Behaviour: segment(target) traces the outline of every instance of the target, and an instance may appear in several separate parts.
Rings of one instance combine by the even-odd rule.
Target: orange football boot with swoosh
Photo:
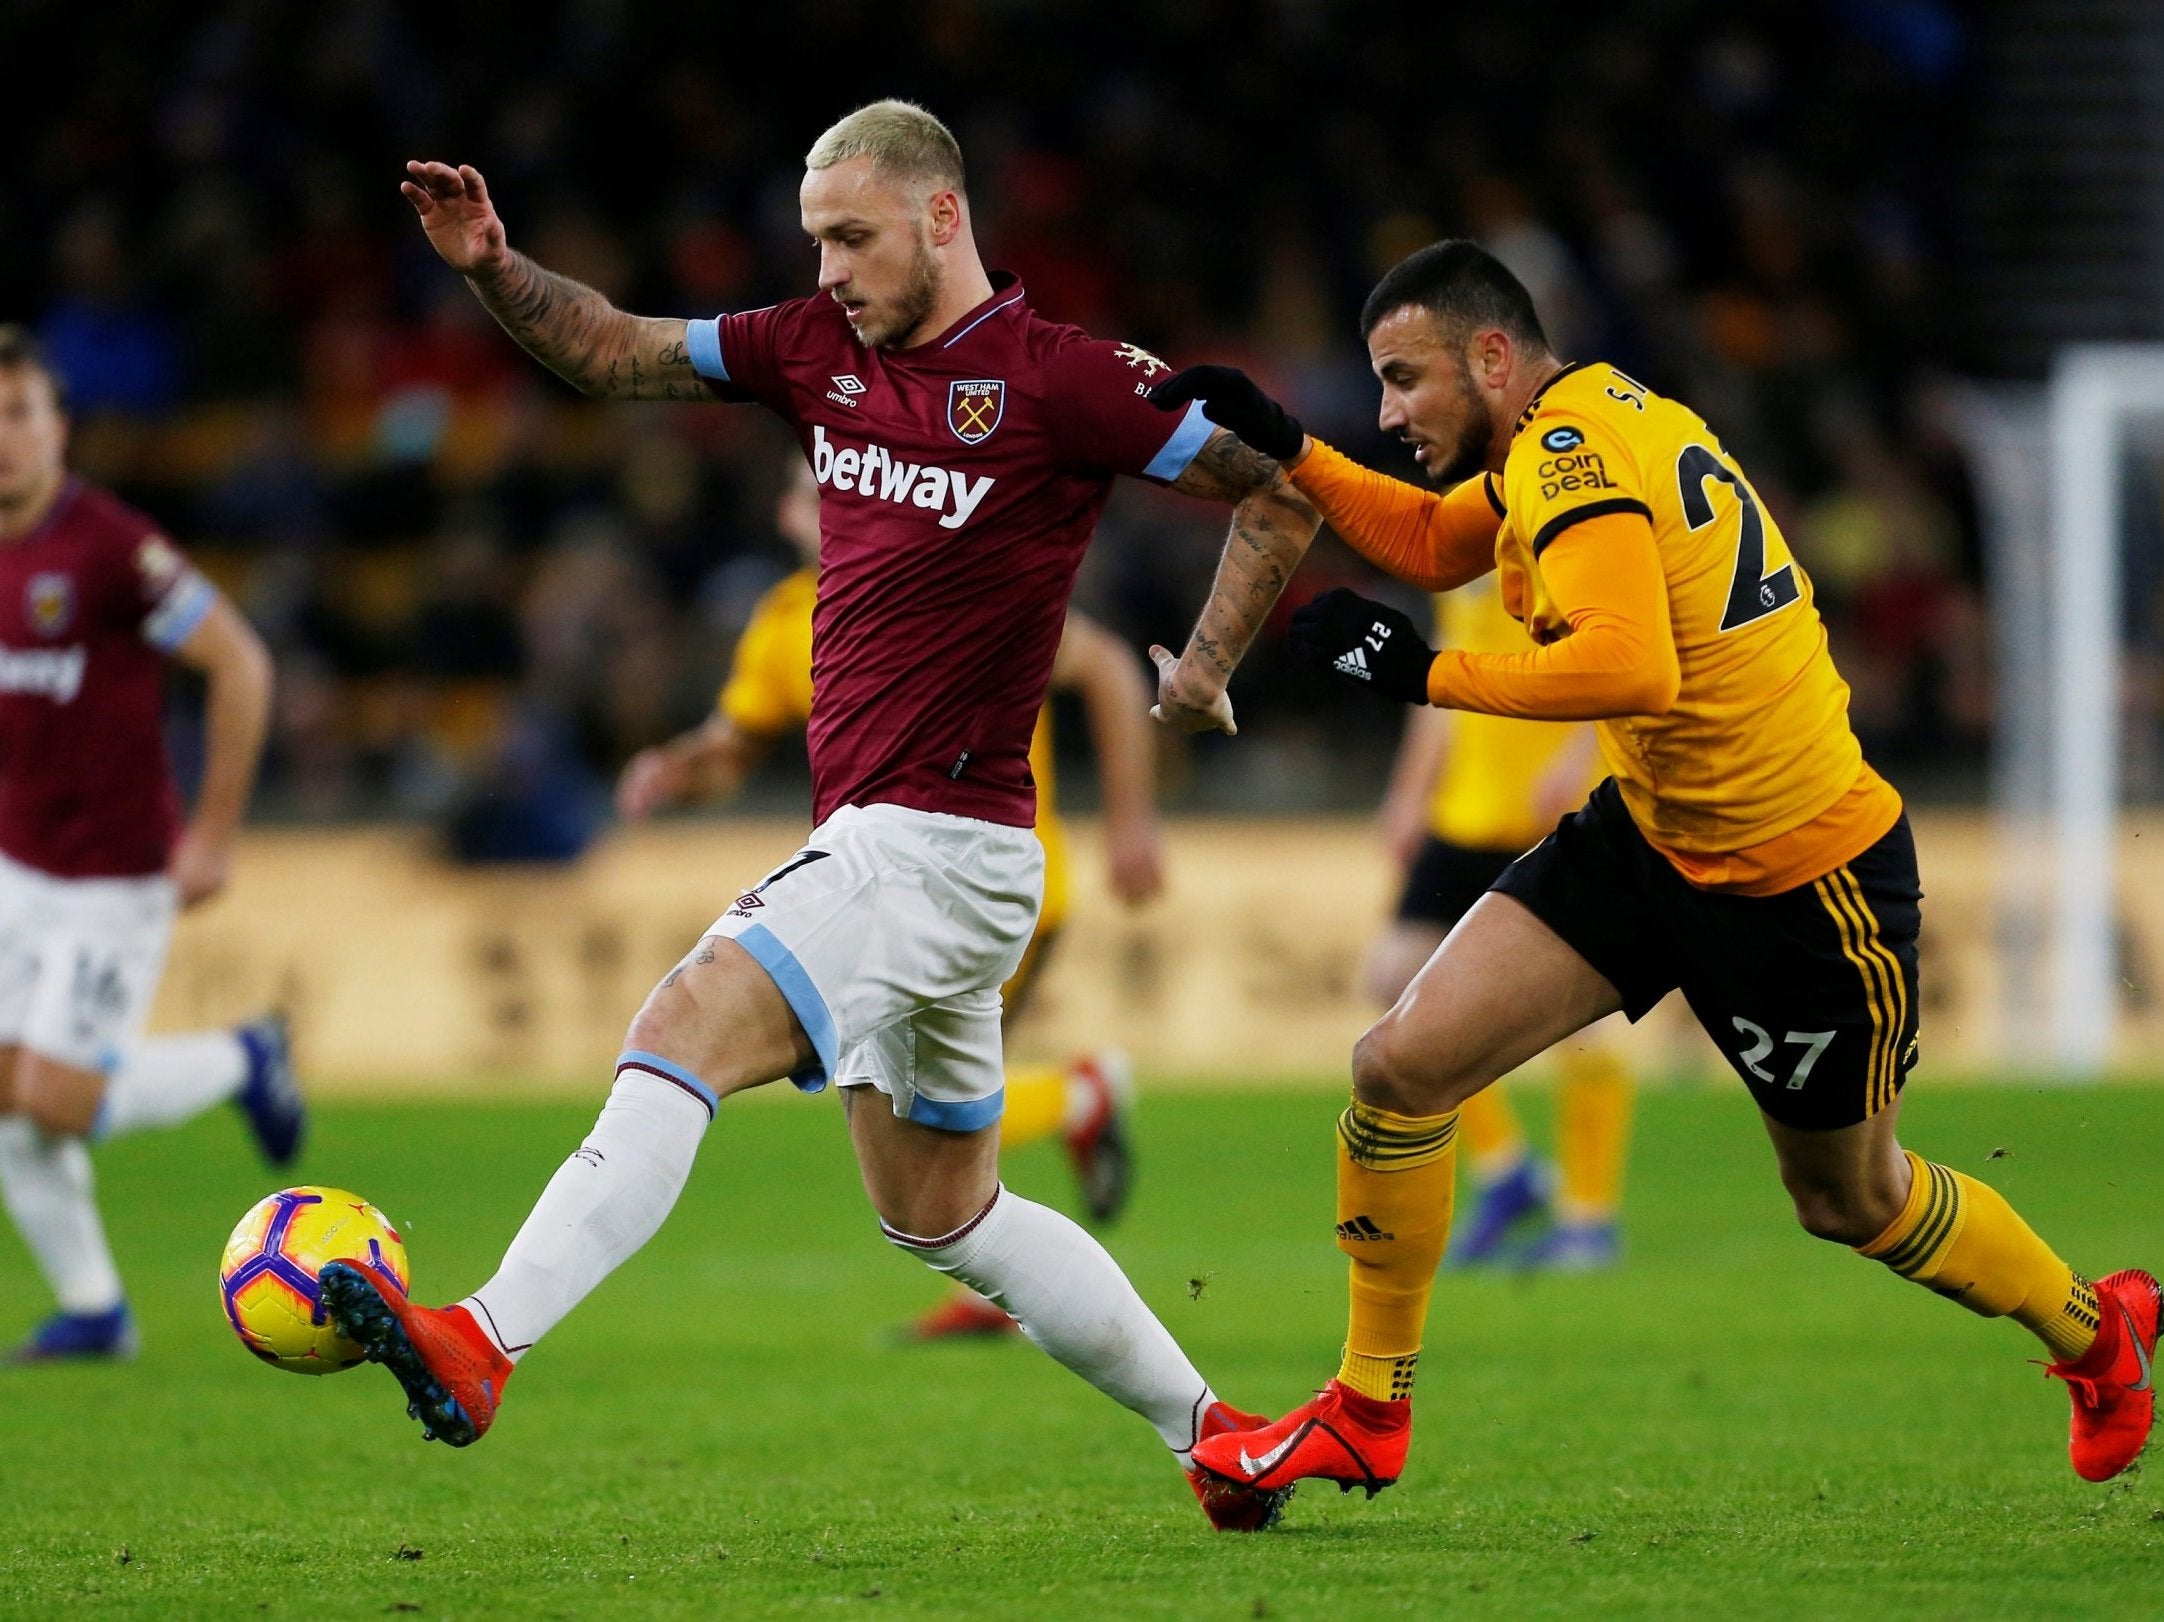
[[[1289,1491],[1296,1481],[1313,1478],[1335,1482],[1344,1492],[1363,1487],[1370,1498],[1397,1480],[1403,1469],[1410,1439],[1411,1401],[1367,1398],[1332,1378],[1312,1400],[1273,1423],[1217,1435],[1198,1443],[1192,1455],[1199,1469],[1228,1484],[1262,1492]]]
[[[2073,1361],[2049,1365],[2046,1375],[2066,1381],[2072,1400],[2070,1454],[2074,1469],[2085,1481],[2100,1482],[2113,1478],[2134,1463],[2150,1436],[2155,1410],[2153,1367],[2159,1327],[2160,1285],[2149,1272],[2131,1269],[2112,1274],[2096,1283],[2100,1314],[2098,1336],[2089,1351]]]
[[[456,1448],[469,1445],[489,1430],[515,1365],[500,1352],[462,1306],[434,1309],[414,1305],[395,1282],[340,1261],[324,1266],[318,1280],[321,1301],[337,1332],[360,1345],[368,1359],[386,1366],[408,1394],[408,1415],[422,1421],[424,1440],[441,1440]]]

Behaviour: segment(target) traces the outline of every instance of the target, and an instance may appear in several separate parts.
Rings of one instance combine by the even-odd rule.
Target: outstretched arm
[[[712,398],[689,361],[684,320],[636,317],[616,308],[596,290],[545,269],[508,246],[506,231],[488,196],[484,179],[473,166],[411,161],[402,187],[433,247],[452,268],[460,272],[495,319],[526,350],[583,393],[604,398],[662,400]]]
[[[769,750],[772,739],[748,732],[718,712],[700,725],[662,744],[642,750],[625,765],[617,783],[616,804],[619,815],[629,822],[643,821],[667,805],[733,798]]]
[[[1159,698],[1153,716],[1185,733],[1215,728],[1237,732],[1225,687],[1313,541],[1321,520],[1315,508],[1292,484],[1276,462],[1221,427],[1213,433],[1172,487],[1189,494],[1234,504],[1230,530],[1209,595],[1183,653],[1176,659],[1161,645],[1149,650],[1159,669]]]
[[[1145,714],[1149,701],[1142,672],[1130,647],[1099,623],[1078,612],[1069,613],[1053,666],[1052,687],[1079,694],[1087,716],[1100,786],[1110,886],[1120,901],[1132,906],[1152,899],[1163,886],[1162,838],[1156,811],[1155,738]]]

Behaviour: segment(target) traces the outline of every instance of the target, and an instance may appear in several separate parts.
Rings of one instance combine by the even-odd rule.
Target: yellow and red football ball
[[[318,1296],[317,1275],[329,1261],[348,1261],[407,1288],[410,1272],[402,1237],[381,1210],[347,1190],[304,1185],[267,1196],[243,1217],[226,1245],[220,1268],[221,1298],[226,1318],[243,1345],[259,1359],[295,1373],[324,1374],[350,1367],[364,1358],[360,1346],[337,1335],[326,1319]]]

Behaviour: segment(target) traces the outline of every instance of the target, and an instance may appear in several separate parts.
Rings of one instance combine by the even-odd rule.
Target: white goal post
[[[2117,1046],[2120,974],[2116,938],[2124,664],[2122,555],[2127,457],[2138,429],[2164,417],[2164,345],[2099,344],[2062,349],[2046,388],[1965,392],[1956,424],[1970,450],[1990,558],[1998,704],[1991,784],[2002,865],[1998,1049],[2010,1060],[2046,1063],[2058,1080],[2092,1079],[2111,1063]]]

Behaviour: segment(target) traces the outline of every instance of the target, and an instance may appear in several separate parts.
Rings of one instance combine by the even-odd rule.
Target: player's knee
[[[1438,1055],[1422,1053],[1407,1039],[1398,1023],[1386,1018],[1370,1028],[1355,1045],[1352,1062],[1354,1093],[1363,1102],[1401,1115],[1435,1114],[1452,1107],[1459,1100],[1452,1095],[1454,1068]]]
[[[1867,1244],[1889,1225],[1901,1208],[1897,1200],[1889,1210],[1876,1191],[1865,1185],[1790,1181],[1788,1188],[1800,1226],[1816,1238],[1852,1247]]]

